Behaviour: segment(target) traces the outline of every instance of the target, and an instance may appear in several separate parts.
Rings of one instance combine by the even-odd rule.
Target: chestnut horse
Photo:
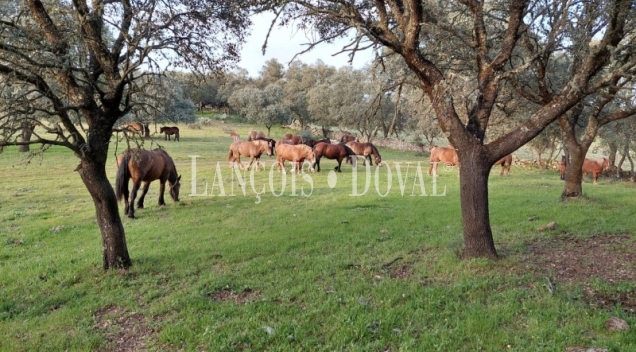
[[[341,172],[341,164],[342,160],[346,158],[348,159],[352,156],[356,155],[354,151],[346,145],[342,144],[332,144],[329,142],[319,142],[314,148],[314,150],[316,161],[315,160],[316,171],[320,172],[320,160],[323,156],[328,159],[335,159],[338,161],[338,165],[335,168],[336,171]],[[351,159],[355,161],[355,158]],[[355,164],[352,165],[355,167]]]
[[[559,169],[560,174],[560,178],[561,180],[565,180],[565,175],[567,164],[567,159],[565,155],[563,155],[558,167]]]
[[[239,141],[233,142],[230,146],[228,156],[228,161],[230,161],[230,167],[233,167],[234,163],[238,162],[240,170],[244,168],[240,160],[241,155],[251,158],[246,168],[248,171],[255,159],[256,161],[256,169],[258,172],[259,168],[260,158],[263,152],[270,156],[272,155],[269,143],[266,141],[256,140],[258,141]]]
[[[141,136],[146,136],[147,138],[150,134],[150,131],[148,126],[143,124],[139,122],[128,122],[124,124],[123,124],[121,128],[124,132],[130,132],[138,134]]]
[[[342,143],[355,142],[359,142],[359,140],[356,136],[346,134],[342,136],[340,142]]]
[[[293,145],[301,144],[303,143],[303,139],[302,136],[298,135],[294,135],[289,133],[283,136],[283,140],[287,140],[291,141]]]
[[[261,131],[255,131],[253,130],[249,132],[247,141],[248,140],[249,141],[261,139],[267,139],[266,135]]]
[[[374,156],[376,165],[381,165],[381,157],[379,152],[377,148],[373,144],[369,143],[363,143],[354,141],[346,142],[346,146],[352,149],[355,155],[363,156],[365,160],[364,159],[363,165],[366,165],[366,159],[368,159],[371,165],[373,165],[371,157],[372,154]]]
[[[501,165],[500,177],[504,175],[504,171],[506,171],[506,175],[509,176],[510,174],[510,170],[512,162],[512,154],[508,154],[493,164],[496,165]]]
[[[431,171],[433,170],[434,177],[438,176],[437,170],[437,166],[438,162],[442,162],[446,166],[459,166],[459,162],[457,153],[455,149],[451,147],[432,147],[429,160],[430,162],[430,166],[428,171],[428,175],[431,175]],[[458,172],[458,178],[459,176],[459,170]]]
[[[240,141],[240,135],[239,135],[233,131],[230,132],[230,137],[232,137],[235,142],[238,141]]]
[[[118,168],[116,176],[116,184],[115,189],[118,202],[124,197],[125,203],[125,211],[128,217],[134,218],[134,202],[140,187],[143,181],[143,186],[142,193],[137,203],[139,210],[144,208],[144,198],[148,191],[151,182],[158,179],[160,180],[159,200],[158,201],[159,206],[165,205],[164,197],[165,185],[166,181],[170,183],[169,193],[174,201],[179,201],[180,180],[181,176],[177,172],[175,165],[171,157],[163,149],[156,149],[149,151],[135,148],[124,152],[118,156],[117,161]],[[133,181],[133,187],[129,197],[128,184],[131,177]]]
[[[318,140],[310,139],[304,142],[304,144],[309,146],[310,147],[314,148],[318,143],[323,142],[329,144],[331,144],[331,140],[327,138],[326,138]]]
[[[313,165],[315,162],[315,154],[311,147],[302,144],[296,145],[292,145],[278,141],[275,147],[279,172],[282,168],[283,173],[286,173],[284,163],[287,160],[291,161],[294,166],[292,172],[296,171],[300,174],[302,170],[302,165],[306,158],[310,163],[310,170],[313,170]]]
[[[174,141],[179,141],[179,128],[175,126],[171,127],[167,127],[165,126],[160,128],[160,133],[165,133],[165,137],[164,140],[170,140],[170,136],[174,134]]]
[[[609,164],[609,160],[606,158],[602,158],[602,161],[598,161],[592,160],[586,158],[583,163],[582,170],[583,174],[587,173],[592,174],[593,180],[593,184],[597,184],[597,180],[602,171],[609,169],[610,165]]]

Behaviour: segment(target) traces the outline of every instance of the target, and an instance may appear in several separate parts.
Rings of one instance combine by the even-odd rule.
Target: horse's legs
[[[434,163],[433,162],[429,162],[430,164],[428,172],[429,177],[430,176],[433,168]]]
[[[315,167],[317,172],[320,172],[321,171],[320,164],[320,159],[322,158],[316,157],[315,162]]]
[[[254,159],[254,156],[250,156],[250,160],[246,167],[246,170],[250,171],[249,170],[250,168],[253,163]]]
[[[343,159],[337,159],[338,163],[337,167],[335,169],[339,172],[341,172],[341,164]]]
[[[503,163],[502,164],[501,170],[500,172],[500,176],[503,176],[505,167]]]
[[[134,218],[134,207],[135,199],[137,195],[137,192],[141,185],[141,179],[138,181],[134,181],[133,183],[133,187],[130,196],[130,202],[127,214],[129,218]]]
[[[165,186],[166,180],[160,180],[160,186],[158,204],[160,206],[164,206],[165,204],[164,198]]]
[[[593,184],[595,185],[597,184],[597,180],[599,175],[599,173],[592,173],[593,179]]]
[[[143,185],[142,192],[140,198],[138,199],[137,206],[138,209],[143,209],[144,207],[144,202],[145,196],[147,193],[149,189],[150,182],[145,182]]]

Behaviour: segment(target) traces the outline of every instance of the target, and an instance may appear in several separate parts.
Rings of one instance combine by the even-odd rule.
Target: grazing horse
[[[310,147],[314,148],[318,143],[323,142],[329,144],[331,144],[331,140],[327,138],[326,138],[318,140],[310,139],[304,142],[304,144],[309,146]]]
[[[175,126],[171,127],[167,127],[165,126],[160,128],[160,133],[165,133],[165,137],[164,140],[170,140],[170,136],[174,134],[174,141],[179,141],[179,128]]]
[[[282,169],[283,173],[286,173],[284,163],[287,160],[291,161],[294,166],[292,172],[296,171],[300,174],[302,170],[302,165],[306,158],[310,163],[310,170],[313,170],[313,165],[315,162],[315,154],[312,148],[303,144],[297,145],[292,145],[279,141],[275,146],[278,166],[278,170]]]
[[[228,161],[230,161],[230,167],[233,167],[234,163],[238,162],[239,168],[243,169],[243,166],[240,160],[241,155],[251,158],[246,168],[248,171],[255,159],[256,161],[256,170],[259,171],[260,158],[263,152],[270,156],[272,155],[271,149],[269,143],[266,141],[258,140],[256,141],[235,141],[230,146],[228,156]]]
[[[180,180],[181,176],[177,172],[175,165],[171,157],[163,149],[156,149],[149,151],[135,148],[124,152],[118,156],[117,161],[118,168],[116,176],[116,184],[115,188],[118,201],[124,198],[125,202],[125,211],[128,217],[134,218],[134,202],[142,182],[144,183],[141,195],[136,205],[140,209],[144,208],[144,198],[148,191],[151,182],[158,179],[160,180],[159,200],[158,201],[159,206],[165,205],[164,197],[165,185],[166,181],[170,183],[169,193],[174,201],[179,201]],[[129,197],[128,184],[131,177],[133,181],[133,187]]]
[[[266,136],[262,131],[255,131],[253,130],[249,132],[247,141],[248,140],[249,141],[263,139],[263,140],[268,138]]]
[[[150,131],[148,126],[143,124],[139,122],[126,122],[121,128],[125,133],[126,131],[138,134],[142,136],[148,137],[150,135]]]
[[[560,162],[558,166],[560,174],[560,178],[561,180],[565,180],[565,175],[567,164],[567,157],[564,155],[563,155]]]
[[[302,136],[298,135],[294,135],[289,133],[283,136],[283,140],[288,140],[292,142],[292,144],[296,145],[301,144],[303,143],[303,139]]]
[[[602,158],[602,161],[596,161],[585,158],[582,167],[582,172],[592,174],[593,180],[593,184],[597,184],[597,180],[602,171],[609,169],[610,165],[609,164],[609,160],[606,158]]]
[[[502,167],[500,172],[500,176],[504,176],[504,171],[506,171],[506,175],[509,176],[510,174],[510,170],[512,162],[512,154],[508,154],[493,164],[496,165],[501,165]]]
[[[342,136],[340,142],[342,143],[355,142],[359,142],[359,140],[356,136],[346,134]]]
[[[352,149],[355,155],[363,156],[365,160],[364,159],[363,165],[366,165],[366,160],[367,158],[372,166],[373,164],[372,160],[370,155],[374,155],[376,165],[381,166],[381,157],[379,152],[377,148],[373,144],[369,143],[363,143],[354,141],[346,142],[346,146]]]
[[[240,140],[240,136],[236,133],[233,131],[230,132],[230,137],[232,137],[235,142]]]
[[[431,175],[431,171],[433,170],[434,177],[438,176],[437,170],[437,166],[438,162],[442,162],[447,166],[459,166],[459,161],[457,153],[455,149],[451,147],[432,147],[429,160],[431,164],[428,171],[428,175]],[[458,172],[458,178],[459,176],[459,170]]]
[[[342,144],[333,144],[326,142],[320,142],[314,147],[315,159],[316,157],[315,165],[317,169],[316,171],[320,172],[320,160],[323,156],[328,159],[335,159],[338,161],[338,165],[335,168],[336,171],[341,172],[341,163],[344,158],[350,159],[351,157],[356,155],[354,151],[346,145]],[[355,158],[351,159],[355,161]],[[355,164],[352,165],[355,167]]]

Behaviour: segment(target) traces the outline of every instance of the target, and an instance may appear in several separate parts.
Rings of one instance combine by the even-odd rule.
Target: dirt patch
[[[261,295],[250,288],[245,288],[239,292],[235,292],[229,288],[225,288],[210,295],[211,299],[218,302],[232,302],[238,304],[244,304],[255,301],[260,299]]]
[[[99,310],[94,314],[97,325],[96,327],[106,339],[107,345],[104,351],[137,351],[145,349],[150,342],[155,340],[156,332],[152,329],[148,328],[145,317],[138,313],[132,312],[128,312],[121,308],[116,306],[109,306]]]
[[[636,243],[631,235],[597,235],[589,238],[561,237],[557,238],[536,240],[528,245],[523,260],[530,268],[535,270],[542,275],[548,276],[556,283],[574,283],[582,285],[585,295],[585,299],[590,305],[601,308],[612,308],[620,303],[625,311],[633,313],[636,311],[636,288],[631,292],[619,292],[613,293],[601,292],[593,288],[591,284],[591,280],[600,280],[612,286],[622,283],[636,284]]]
[[[390,274],[391,279],[406,279],[410,277],[412,273],[412,270],[409,265],[401,265],[391,269]]]

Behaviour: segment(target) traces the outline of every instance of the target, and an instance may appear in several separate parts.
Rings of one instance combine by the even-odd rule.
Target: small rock
[[[267,326],[263,326],[263,330],[269,335],[273,335],[275,333],[275,329],[271,327]]]
[[[605,326],[609,331],[629,331],[630,327],[626,321],[617,317],[611,317],[606,321]]]
[[[383,229],[379,232],[381,233],[385,234],[383,233],[388,233],[388,230],[387,229]]]
[[[557,223],[553,221],[548,224],[544,226],[539,227],[538,230],[538,231],[555,230],[557,226]]]
[[[532,216],[528,218],[528,221],[533,221],[537,219],[539,217],[535,216]]]

